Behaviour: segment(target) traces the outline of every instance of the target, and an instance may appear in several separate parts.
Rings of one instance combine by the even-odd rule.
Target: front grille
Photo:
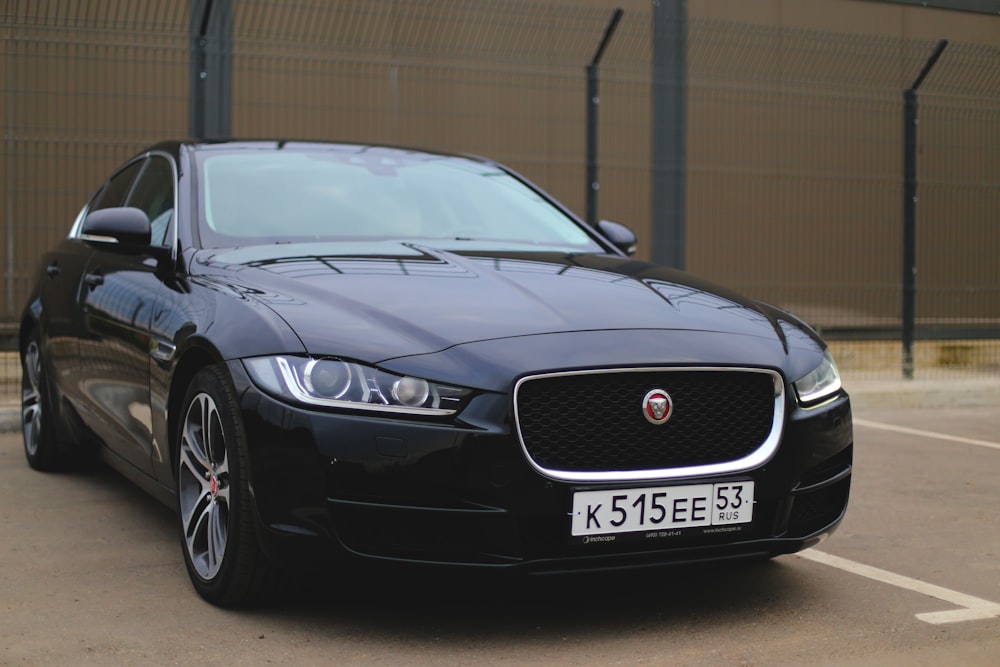
[[[515,393],[517,428],[527,454],[537,466],[548,471],[589,472],[660,470],[724,463],[741,459],[761,448],[775,427],[775,375],[751,370],[654,370],[559,374],[527,378],[520,383]],[[672,415],[666,423],[655,426],[644,417],[642,399],[654,388],[666,390],[673,402]]]

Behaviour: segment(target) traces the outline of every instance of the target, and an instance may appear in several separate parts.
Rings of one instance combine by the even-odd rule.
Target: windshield
[[[201,175],[201,240],[204,247],[227,247],[289,242],[394,240],[429,243],[450,249],[476,248],[524,250],[526,245],[542,250],[574,252],[603,252],[602,248],[568,216],[534,190],[496,166],[469,159],[392,149],[355,146],[295,149],[280,145],[267,151],[254,148],[229,152],[202,151],[199,156]]]

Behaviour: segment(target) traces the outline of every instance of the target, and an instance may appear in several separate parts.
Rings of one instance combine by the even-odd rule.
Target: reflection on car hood
[[[808,348],[817,349],[808,332],[775,317],[776,311],[695,279],[687,274],[644,262],[605,255],[571,255],[552,253],[496,253],[444,251],[421,245],[394,243],[259,246],[225,251],[203,251],[197,258],[198,274],[225,283],[274,309],[293,329],[311,354],[341,356],[375,363],[404,356],[427,354],[473,342],[552,333],[621,330],[675,330],[728,333],[767,339],[785,349],[799,338]]]

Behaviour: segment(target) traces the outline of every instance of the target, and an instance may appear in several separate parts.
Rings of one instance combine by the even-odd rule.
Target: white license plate
[[[579,536],[740,524],[751,523],[754,501],[754,481],[739,481],[712,484],[576,492],[573,497],[572,536]]]

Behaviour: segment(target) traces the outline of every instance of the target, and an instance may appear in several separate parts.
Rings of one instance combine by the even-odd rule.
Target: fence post
[[[686,145],[687,123],[687,0],[654,0],[652,96],[651,256],[654,261],[682,269],[686,267]]]
[[[913,348],[915,333],[916,219],[917,189],[917,133],[918,113],[917,90],[925,78],[936,63],[947,44],[948,40],[941,40],[910,87],[904,93],[904,186],[903,283],[902,338],[903,351],[902,374],[905,379],[912,379],[914,375]]]
[[[599,94],[598,86],[599,80],[598,71],[600,59],[618,24],[623,14],[623,10],[618,8],[614,12],[606,28],[602,39],[591,61],[586,68],[587,84],[586,143],[586,221],[592,225],[597,223],[597,192],[599,188],[597,154],[598,156],[598,116]]]
[[[189,132],[194,138],[223,138],[231,135],[232,86],[231,49],[232,15],[232,0],[191,0],[191,35],[192,39],[191,58]]]

